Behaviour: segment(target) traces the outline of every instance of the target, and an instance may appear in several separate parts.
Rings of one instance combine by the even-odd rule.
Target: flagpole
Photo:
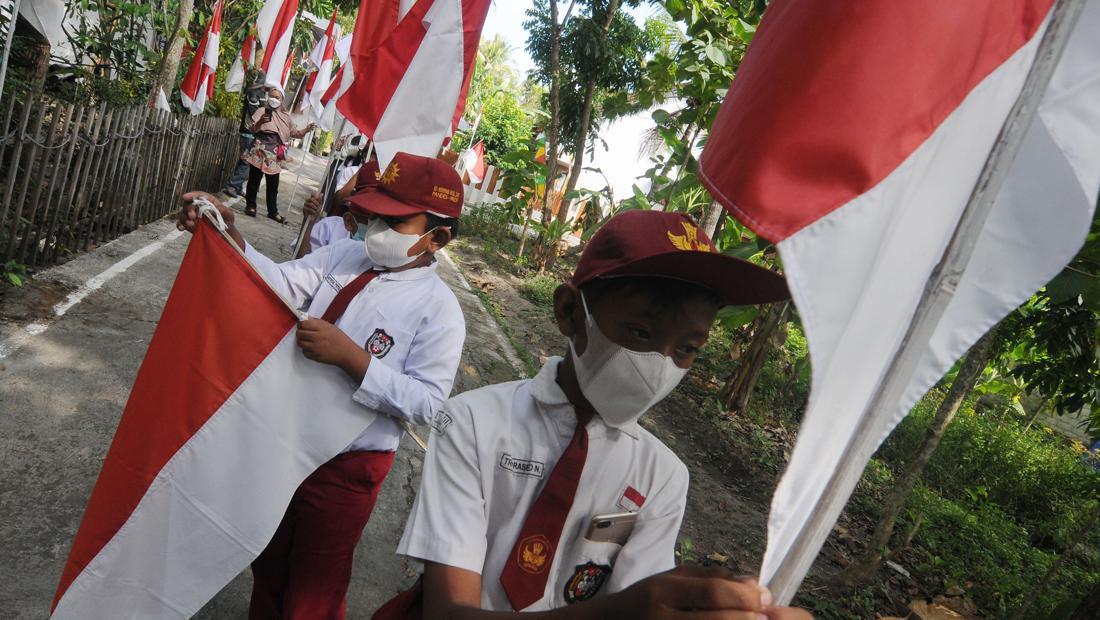
[[[302,225],[299,231],[295,247],[294,259],[301,258],[304,254],[304,243],[314,223],[316,218],[304,214]],[[326,173],[321,185],[322,207],[327,196],[330,184],[334,179],[334,169],[332,165],[336,152],[336,148],[331,148],[326,167]],[[334,141],[342,135],[346,123],[346,119],[342,115],[336,127]]]
[[[876,420],[897,406],[964,274],[989,213],[1018,153],[1045,91],[1086,0],[1056,0],[1032,65],[1020,92],[1004,123],[945,250],[929,278],[901,343],[879,381],[868,405],[862,413],[854,433],[829,479],[823,494],[816,502],[785,557],[780,561],[775,574],[767,584],[777,605],[787,605],[794,596],[861,475],[865,464],[882,437],[873,431]]]
[[[9,61],[10,52],[13,45],[13,40],[18,18],[21,2],[21,0],[14,0],[12,7],[12,12],[2,56],[0,59],[0,97],[2,97]]]

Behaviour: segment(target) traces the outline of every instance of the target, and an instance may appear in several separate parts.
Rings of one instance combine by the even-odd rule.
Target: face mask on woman
[[[409,250],[425,236],[432,233],[434,229],[428,231],[421,235],[400,233],[393,230],[381,217],[374,217],[363,232],[363,239],[368,258],[377,265],[390,269],[400,267],[408,264],[423,254],[422,252],[413,256],[408,255]],[[360,234],[358,229],[356,235]]]
[[[650,408],[668,395],[684,377],[687,370],[677,366],[672,358],[657,352],[637,352],[612,342],[600,329],[593,316],[588,309],[582,292],[581,298],[585,313],[587,345],[583,354],[578,355],[571,340],[570,347],[581,392],[608,426],[621,429],[633,423]]]
[[[276,97],[271,97],[269,96],[266,101],[268,107],[273,110],[278,109],[281,105],[281,99]]]

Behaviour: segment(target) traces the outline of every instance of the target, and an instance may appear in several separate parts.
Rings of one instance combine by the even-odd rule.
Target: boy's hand
[[[203,198],[211,203],[220,213],[228,229],[234,229],[234,214],[232,210],[224,205],[220,200],[208,193],[199,191],[194,191],[181,194],[181,208],[177,215],[177,229],[193,233],[199,219],[198,209],[194,201],[199,198]]]
[[[321,199],[322,197],[320,193],[314,192],[310,196],[305,202],[303,206],[303,211],[306,216],[314,218],[319,218],[321,213]]]
[[[811,620],[810,614],[798,608],[770,606],[771,594],[752,580],[736,580],[729,571],[716,567],[681,566],[668,572],[653,576],[635,584],[620,594],[623,616],[643,620],[700,616],[711,619],[746,620]]]
[[[336,326],[322,319],[309,318],[300,322],[297,331],[297,343],[306,358],[321,363],[338,366],[359,382],[362,380],[370,361],[370,355]]]

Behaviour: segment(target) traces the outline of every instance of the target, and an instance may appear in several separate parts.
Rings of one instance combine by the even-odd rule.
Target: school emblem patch
[[[585,601],[593,597],[600,589],[612,571],[611,566],[589,562],[578,566],[573,576],[567,581],[564,592],[565,601],[569,604]]]
[[[400,174],[400,166],[395,162],[391,162],[381,174],[379,180],[382,184],[389,185],[396,181]]]
[[[378,328],[373,333],[366,343],[366,349],[371,355],[377,358],[383,358],[392,348],[395,340],[382,329]]]
[[[553,548],[548,539],[541,534],[530,536],[523,540],[518,550],[516,561],[520,568],[529,574],[538,574],[547,569]]]
[[[688,222],[683,222],[682,225],[684,232],[682,235],[676,234],[672,231],[668,231],[667,235],[671,243],[676,249],[686,251],[699,251],[708,252],[712,251],[710,244],[700,242],[698,238],[698,228]]]

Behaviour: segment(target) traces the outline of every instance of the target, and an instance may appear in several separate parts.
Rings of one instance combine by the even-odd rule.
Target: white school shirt
[[[427,266],[394,273],[383,272],[373,280],[353,299],[336,325],[373,355],[361,385],[348,378],[348,396],[363,406],[383,414],[344,450],[396,451],[403,432],[398,419],[417,425],[429,424],[450,393],[458,367],[465,335],[464,318],[455,295],[436,273],[436,263]],[[310,317],[320,318],[339,290],[365,271],[375,266],[366,256],[362,242],[345,239],[319,249],[300,259],[278,264],[246,244],[245,255],[260,272],[268,284],[294,305],[307,311]]]
[[[555,380],[560,357],[550,358],[533,379],[489,386],[464,393],[449,400],[434,421],[420,487],[397,553],[482,574],[481,606],[486,610],[511,611],[511,606],[499,580],[531,507],[576,430],[575,412]],[[588,425],[589,446],[583,472],[550,569],[544,597],[524,611],[545,610],[621,590],[646,577],[673,568],[676,537],[684,514],[689,478],[687,467],[661,442],[640,426],[628,433],[608,427],[596,416]],[[625,545],[587,541],[584,536],[594,516],[635,510],[638,519]]]

